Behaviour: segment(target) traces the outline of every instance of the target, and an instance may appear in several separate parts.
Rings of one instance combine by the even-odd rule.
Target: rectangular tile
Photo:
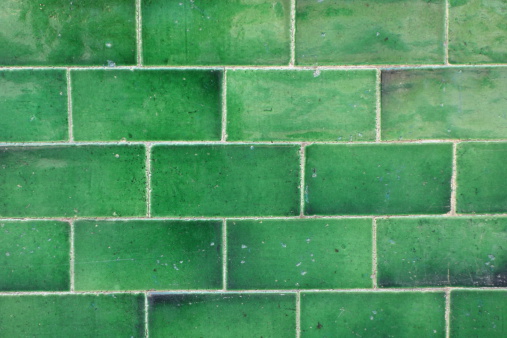
[[[457,211],[464,213],[500,213],[507,212],[507,167],[505,166],[507,155],[507,143],[459,143],[457,150]]]
[[[68,139],[67,123],[67,90],[66,75],[64,70],[6,70],[0,72],[0,142],[7,142],[62,141]]]
[[[405,292],[401,293],[301,293],[301,337],[353,337],[357,336],[370,337],[445,337],[445,297],[444,293],[426,293]]]
[[[92,70],[90,71],[72,71],[73,114],[74,138],[78,140],[143,140],[221,140],[221,72],[212,70]]]
[[[469,286],[488,286],[503,287],[507,286],[507,253],[503,247],[507,241],[507,218],[474,217],[444,218],[393,218],[377,220],[378,285],[384,287]]]
[[[372,70],[352,70],[348,71],[322,70],[277,71],[238,70],[227,72],[227,111],[228,123],[227,128],[228,140],[269,141],[275,140],[342,141],[375,140],[376,80],[376,72]]]
[[[0,217],[60,217],[95,216],[144,216],[146,211],[145,198],[145,151],[144,146],[113,145],[109,146],[54,146],[15,147],[0,147]]]
[[[452,144],[376,144],[344,145],[311,145],[306,148],[305,181],[305,214],[312,215],[357,214],[439,214],[448,212],[450,207],[452,160]]]
[[[215,289],[222,288],[221,230],[223,222],[217,221],[77,221],[75,225],[75,290],[158,290],[181,289]]]
[[[372,219],[298,219],[296,220],[231,220],[227,222],[228,289],[326,289],[349,288],[372,288]]]
[[[42,3],[29,0],[3,0],[0,4],[0,11],[2,15],[2,37],[0,37],[0,65],[123,65],[135,63],[136,40],[135,25],[135,0],[112,0],[108,1],[96,0],[80,1],[54,0],[47,0]]]
[[[451,337],[505,337],[507,333],[506,321],[507,315],[507,291],[503,290],[483,290],[479,291],[461,290],[451,290],[451,304],[450,331]]]
[[[345,0],[332,1],[298,0],[296,4],[296,60],[298,64],[312,65],[339,64],[440,64],[444,62],[444,38],[445,0],[401,0],[397,1]]]
[[[5,337],[119,337],[144,337],[144,295],[119,294],[101,295],[87,295],[44,295],[4,296],[0,297],[0,330]]]
[[[70,287],[70,244],[69,239],[70,225],[65,222],[31,220],[33,221],[10,221],[0,220],[0,291],[68,291]]]
[[[507,46],[505,42],[505,37],[507,33],[507,26],[505,25],[507,8],[507,3],[503,0],[449,0],[449,61],[452,63],[507,63]]]
[[[507,115],[505,111],[505,101],[504,94],[507,89],[507,68],[443,68],[435,69],[390,70],[382,72],[382,139],[389,140],[416,139],[491,139],[507,137]]]
[[[295,337],[296,327],[296,316],[295,312],[296,302],[294,294],[252,294],[244,293],[240,294],[229,293],[225,294],[153,294],[149,296],[149,328],[150,336],[157,337],[214,337],[218,338],[225,337]]]
[[[152,215],[159,216],[286,216],[299,214],[299,147],[283,145],[272,146],[268,145],[214,145],[168,146],[161,145],[152,147]]]
[[[261,0],[229,0],[201,2],[196,3],[192,0],[171,1],[159,0],[142,0],[142,15],[143,53],[145,64],[156,65],[269,65],[289,63],[290,45],[290,0],[276,0],[268,2]]]

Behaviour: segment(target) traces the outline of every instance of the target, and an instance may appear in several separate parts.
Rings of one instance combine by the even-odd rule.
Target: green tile
[[[482,217],[464,218],[439,218],[393,218],[377,220],[378,284],[384,287],[467,286],[490,286],[503,287],[507,286],[507,253],[504,248],[507,241],[507,218],[486,218]]]
[[[221,140],[221,72],[211,70],[101,70],[95,71],[72,71],[74,139],[80,140]]]
[[[405,292],[401,293],[301,293],[301,337],[445,337],[445,322],[444,318],[445,300],[444,293],[426,293]]]
[[[263,220],[227,221],[228,288],[233,289],[326,289],[349,288],[372,288],[372,219],[297,219],[295,220]]]
[[[151,183],[152,193],[152,215],[157,216],[281,216],[299,215],[299,147],[284,145],[214,145],[168,146],[153,146],[152,153],[152,179]]]
[[[402,70],[382,71],[382,139],[389,140],[414,139],[443,139],[447,138],[462,139],[491,139],[507,137],[507,115],[505,111],[504,94],[507,89],[507,68],[450,68],[446,69]]]
[[[216,221],[116,221],[78,221],[75,225],[75,290],[157,290],[180,289],[215,289],[222,288],[221,232],[222,222]]]
[[[504,0],[450,0],[449,17],[449,60],[453,63],[507,63],[507,46],[505,38],[507,34],[507,2]]]
[[[506,165],[507,151],[507,143],[459,143],[457,149],[457,211],[464,213],[484,213],[507,212],[507,169]]]
[[[338,0],[332,1],[310,0],[296,0],[296,60],[298,64],[405,64],[444,63],[444,34],[445,0],[397,0],[393,1],[377,0]]]
[[[33,221],[0,221],[0,291],[68,291],[70,287],[70,244],[69,239],[70,225],[65,222],[43,221],[31,220]]]
[[[109,146],[88,146],[46,146],[24,147],[0,147],[0,217],[31,217],[116,216],[144,216],[146,211],[145,198],[145,151],[144,146],[113,145]]]
[[[328,70],[272,71],[239,70],[227,72],[227,94],[228,140],[303,140],[338,141],[375,140],[376,85],[376,72],[372,70],[360,70],[342,71]]]
[[[67,140],[67,90],[66,75],[64,70],[8,70],[0,72],[0,141],[7,142],[59,141]]]
[[[507,313],[507,292],[504,290],[479,291],[461,290],[452,290],[451,295],[450,337],[479,337],[484,338],[505,337],[507,333],[506,323]]]
[[[146,64],[169,65],[219,65],[223,64],[240,65],[262,65],[285,64],[289,63],[290,45],[290,0],[275,0],[267,2],[262,0],[236,0],[204,1],[184,0],[177,1],[155,0],[142,0],[142,12],[143,56]]]
[[[296,317],[295,312],[296,302],[294,294],[250,294],[246,293],[240,294],[228,293],[224,294],[157,294],[149,296],[149,331],[151,337],[266,337],[294,337],[296,330]]]
[[[134,64],[136,47],[135,18],[135,0],[113,0],[105,1],[99,0],[75,1],[61,0],[46,0],[42,2],[29,0],[3,0],[0,4],[0,13],[2,13],[0,43],[0,64],[5,65],[115,65]]]
[[[448,212],[450,207],[452,160],[452,144],[363,144],[359,145],[311,145],[306,148],[305,183],[305,213],[311,215],[354,214],[439,214]]]
[[[0,331],[3,337],[144,337],[144,296],[127,294],[93,295],[84,295],[44,295],[4,296],[0,297]]]

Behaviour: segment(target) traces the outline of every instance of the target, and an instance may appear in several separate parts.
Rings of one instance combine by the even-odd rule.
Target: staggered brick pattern
[[[507,25],[506,0],[335,0],[218,0],[73,0],[5,0],[0,5],[0,337],[54,336],[99,337],[507,337]]]

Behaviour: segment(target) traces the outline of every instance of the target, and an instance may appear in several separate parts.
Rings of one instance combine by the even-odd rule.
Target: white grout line
[[[70,290],[71,292],[75,291],[75,247],[74,249],[75,242],[74,235],[75,237],[74,221],[71,220],[69,223],[70,229]]]
[[[149,311],[148,298],[148,294],[149,293],[145,292],[145,298],[144,307],[145,315],[144,319],[145,323],[145,337],[148,338],[149,336]]]
[[[380,69],[377,69],[376,74],[376,136],[375,141],[380,143],[381,139],[381,73]]]
[[[151,175],[152,177],[151,168],[151,145],[147,143],[146,150],[145,168],[146,172],[146,197],[147,209],[146,207],[147,213],[147,217],[150,218],[151,216]]]
[[[222,260],[223,258],[222,265],[222,275],[223,291],[227,291],[227,258],[228,260],[227,251],[227,223],[226,219],[223,219],[222,224]]]
[[[451,187],[451,191],[450,210],[449,215],[452,216],[456,216],[457,196],[457,146],[457,142],[453,142],[452,161],[452,166]]]
[[[451,294],[451,290],[449,287],[445,292],[445,316],[446,334],[446,338],[449,338],[450,336],[450,312]]]
[[[305,201],[305,192],[306,194],[305,187],[305,170],[306,154],[306,150],[304,142],[301,146],[300,151],[300,176],[301,174],[300,181],[300,217],[303,218],[305,217],[304,213]]]
[[[301,307],[300,292],[296,292],[296,338],[299,338],[301,334]]]
[[[374,289],[378,289],[377,272],[377,225],[376,218],[373,218],[372,221],[372,286]]]
[[[221,142],[226,142],[227,138],[227,70],[225,69],[223,70],[222,85],[222,110],[221,131]]]
[[[290,5],[290,56],[289,67],[294,67],[295,65],[295,44],[296,22],[296,0],[291,0]]]
[[[74,142],[73,133],[72,102],[72,93],[71,78],[70,69],[66,69],[67,89],[67,99],[68,121],[68,137],[69,139],[67,143],[72,142]]]
[[[444,32],[445,36],[444,37],[444,53],[445,51],[444,57],[444,61],[445,65],[449,65],[449,0],[445,0],[445,15]]]
[[[142,66],[143,62],[142,51],[142,26],[141,5],[141,0],[136,0],[136,43],[137,47],[136,51],[137,55],[137,66]]]

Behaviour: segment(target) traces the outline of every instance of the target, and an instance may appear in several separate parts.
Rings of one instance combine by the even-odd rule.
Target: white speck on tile
[[[244,264],[246,262],[243,260],[239,263]]]
[[[298,267],[303,263],[301,262],[300,262],[296,264],[296,267]]]
[[[282,243],[281,242],[281,246],[284,248],[288,247],[287,246],[286,244]]]
[[[313,76],[313,77],[317,77],[320,76],[321,72],[318,68],[317,70],[314,71]]]
[[[8,252],[5,253],[6,256],[10,256],[10,253]]]
[[[247,248],[247,246],[243,244],[241,246],[242,250],[243,249]]]
[[[301,276],[302,274],[303,276],[307,274],[307,273],[308,272],[305,271],[301,272]]]
[[[211,241],[210,246],[214,246],[215,244],[216,243],[212,242]]]

